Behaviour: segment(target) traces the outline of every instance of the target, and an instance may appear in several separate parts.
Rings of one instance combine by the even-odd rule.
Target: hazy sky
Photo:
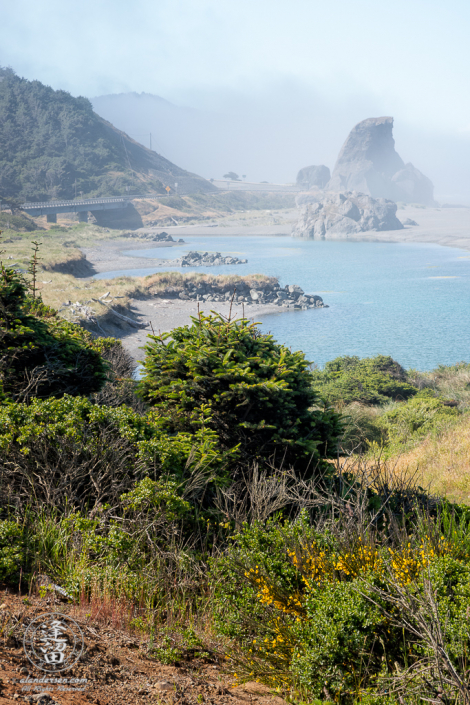
[[[133,90],[159,94],[174,100],[184,100],[189,92],[217,90],[221,87],[253,92],[283,77],[310,86],[329,97],[372,95],[385,111],[413,123],[456,132],[470,131],[470,92],[467,87],[470,64],[470,3],[466,0],[324,0],[106,0],[41,0],[15,0],[2,6],[0,61],[28,78],[37,78],[53,86],[88,96]]]
[[[369,116],[392,115],[395,119],[395,136],[399,153],[424,171],[435,168],[431,176],[442,193],[470,192],[470,92],[468,88],[470,61],[470,2],[466,0],[218,0],[41,0],[17,0],[3,3],[1,17],[0,65],[11,65],[18,74],[87,97],[131,91],[157,94],[175,103],[225,113],[241,111],[258,113],[258,123],[273,127],[271,135],[304,130],[302,139],[311,144],[304,159],[294,159],[284,179],[296,178],[292,168],[323,161],[331,166],[351,126]],[[430,139],[440,143],[435,154],[429,147]]]

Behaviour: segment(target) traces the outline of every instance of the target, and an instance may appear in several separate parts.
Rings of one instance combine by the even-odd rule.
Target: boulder
[[[250,290],[250,296],[253,301],[257,301],[261,299],[263,297],[263,293],[262,291],[258,291],[253,289],[254,290]]]
[[[395,230],[403,229],[403,225],[396,216],[397,207],[395,203],[386,199],[375,199],[370,196],[354,192],[344,193],[325,193],[321,201],[313,198],[310,204],[303,199],[300,208],[300,217],[292,232],[293,236],[309,239],[344,239],[361,232]]]
[[[335,192],[356,191],[377,198],[383,198],[396,201],[411,202],[433,205],[433,183],[410,163],[405,164],[395,149],[395,142],[393,136],[393,117],[380,117],[378,118],[369,118],[357,124],[351,131],[340,152],[331,177],[325,188]]]
[[[324,165],[319,165],[317,166],[310,166],[302,168],[297,175],[296,184],[301,188],[307,190],[314,188],[323,189],[330,179],[330,171],[328,167]]]

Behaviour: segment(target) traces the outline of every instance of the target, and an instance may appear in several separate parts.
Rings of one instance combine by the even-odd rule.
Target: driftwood
[[[149,323],[141,323],[133,320],[128,317],[123,315],[112,309],[110,305],[103,301],[96,299],[92,300],[101,304],[108,308],[111,313],[119,319],[124,321],[133,327],[140,329],[148,328]]]

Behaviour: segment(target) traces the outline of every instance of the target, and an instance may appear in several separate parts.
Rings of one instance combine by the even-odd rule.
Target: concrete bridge
[[[120,209],[127,207],[131,199],[124,197],[118,197],[114,198],[103,198],[79,200],[61,201],[33,202],[24,203],[20,206],[21,210],[34,217],[42,215],[47,215],[47,222],[57,223],[57,213],[79,213],[79,222],[86,222],[88,212],[94,214],[103,210]]]

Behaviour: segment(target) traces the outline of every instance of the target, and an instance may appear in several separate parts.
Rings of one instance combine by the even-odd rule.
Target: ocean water
[[[130,251],[124,254],[173,259],[190,250],[215,251],[248,259],[247,265],[191,268],[167,268],[179,271],[198,271],[216,274],[244,274],[260,273],[277,276],[281,284],[299,284],[307,294],[319,294],[330,308],[301,311],[289,311],[258,317],[264,331],[269,332],[280,342],[295,350],[302,350],[310,361],[322,366],[329,360],[341,355],[372,356],[378,354],[389,354],[405,367],[425,370],[462,361],[470,361],[470,253],[462,250],[427,244],[362,242],[304,241],[286,237],[221,236],[216,238],[184,235],[186,243],[180,247]],[[139,276],[154,273],[154,268],[105,273],[97,276],[104,278],[125,274]]]

